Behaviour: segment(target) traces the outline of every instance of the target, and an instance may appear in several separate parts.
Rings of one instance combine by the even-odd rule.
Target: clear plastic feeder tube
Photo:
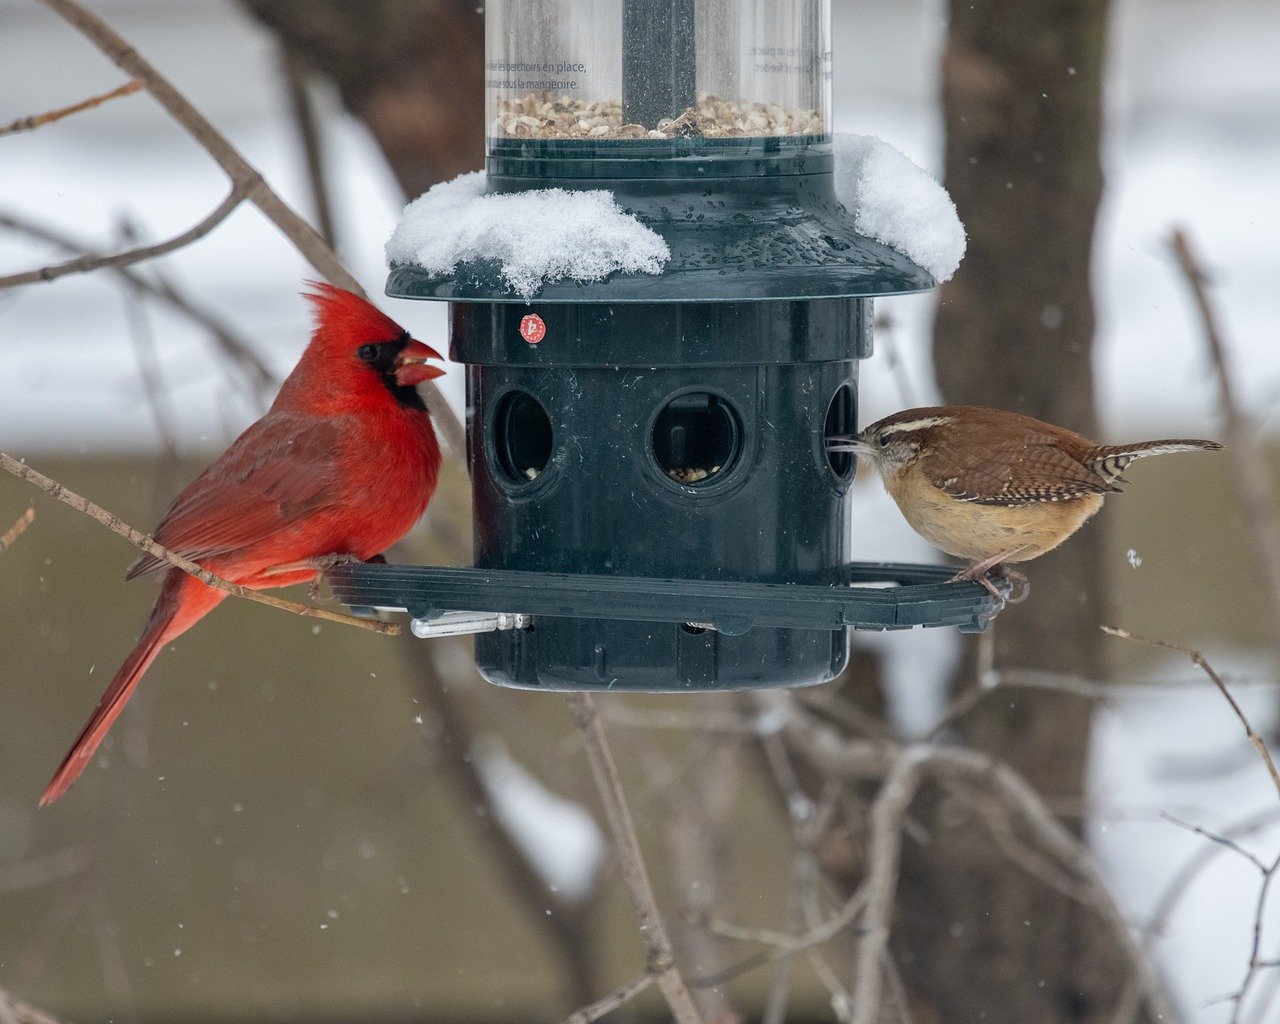
[[[619,139],[821,137],[829,134],[831,62],[829,0],[488,0],[486,7],[486,72],[488,135],[492,139]]]

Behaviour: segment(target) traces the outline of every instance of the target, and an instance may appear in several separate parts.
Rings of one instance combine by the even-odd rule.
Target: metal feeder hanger
[[[418,637],[476,632],[477,667],[492,683],[523,688],[673,691],[805,685],[831,680],[847,665],[851,630],[949,625],[980,632],[997,602],[977,583],[942,585],[952,571],[940,565],[850,564],[852,455],[827,452],[827,440],[856,427],[858,361],[872,352],[872,299],[934,288],[933,277],[900,253],[858,234],[834,193],[830,113],[829,1],[487,0],[488,192],[608,189],[622,208],[665,239],[672,254],[661,275],[617,274],[597,283],[555,282],[527,301],[511,293],[495,261],[473,261],[442,277],[408,264],[392,265],[387,295],[451,303],[451,358],[467,365],[468,457],[474,493],[475,568],[357,565],[334,568],[329,577],[344,603],[409,611]]]

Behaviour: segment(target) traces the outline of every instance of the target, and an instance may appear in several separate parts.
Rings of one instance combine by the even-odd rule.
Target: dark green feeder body
[[[894,591],[852,589],[850,580],[879,578],[849,563],[851,456],[826,452],[826,439],[856,429],[858,360],[872,354],[872,299],[930,289],[934,278],[902,254],[860,235],[834,194],[832,146],[828,134],[744,138],[582,139],[490,137],[487,168],[489,192],[608,189],[620,207],[665,239],[671,256],[660,274],[615,274],[599,282],[552,281],[528,301],[510,291],[496,262],[479,260],[438,277],[410,264],[391,267],[388,295],[451,302],[451,358],[467,365],[468,453],[474,496],[475,570],[425,570],[431,578],[361,567],[345,571],[338,592],[350,600],[369,597],[373,580],[388,580],[389,602],[422,617],[451,608],[529,613],[533,628],[479,634],[476,639],[477,667],[494,683],[528,688],[677,690],[814,684],[834,678],[847,664],[850,627],[892,628],[946,622],[977,630],[992,604],[979,587],[939,587],[937,573],[892,566],[891,579],[932,584]],[[647,119],[694,103],[692,32],[674,30],[693,17],[693,0],[626,0],[623,4],[623,119]],[[698,469],[682,483],[668,471]]]

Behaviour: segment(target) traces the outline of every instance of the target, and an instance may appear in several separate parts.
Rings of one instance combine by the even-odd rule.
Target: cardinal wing
[[[341,492],[339,457],[341,432],[338,422],[286,413],[272,413],[248,428],[217,461],[179,495],[153,535],[157,542],[194,562],[239,551],[262,541],[304,517],[337,502]],[[166,563],[146,554],[128,570],[127,579],[157,571]]]
[[[934,485],[953,498],[978,504],[1016,506],[1039,502],[1067,500],[1091,493],[1106,493],[1117,489],[1095,471],[1078,460],[1052,436],[1029,430],[1024,433],[979,445],[965,444],[950,446],[945,441],[923,460],[922,468]]]

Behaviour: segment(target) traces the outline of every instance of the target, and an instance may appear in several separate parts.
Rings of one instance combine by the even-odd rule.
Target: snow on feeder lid
[[[551,301],[545,286],[562,283],[585,284],[602,281],[614,273],[656,275],[663,273],[672,255],[664,238],[619,207],[611,192],[600,189],[572,192],[562,188],[487,194],[485,173],[475,171],[435,186],[408,206],[385,248],[390,265],[409,268],[397,280],[424,272],[437,280],[451,278],[470,265],[489,264],[517,298]],[[941,282],[952,277],[966,249],[966,234],[947,191],[928,173],[895,148],[874,136],[835,135],[835,198],[853,218],[854,228],[866,237],[900,252]]]

